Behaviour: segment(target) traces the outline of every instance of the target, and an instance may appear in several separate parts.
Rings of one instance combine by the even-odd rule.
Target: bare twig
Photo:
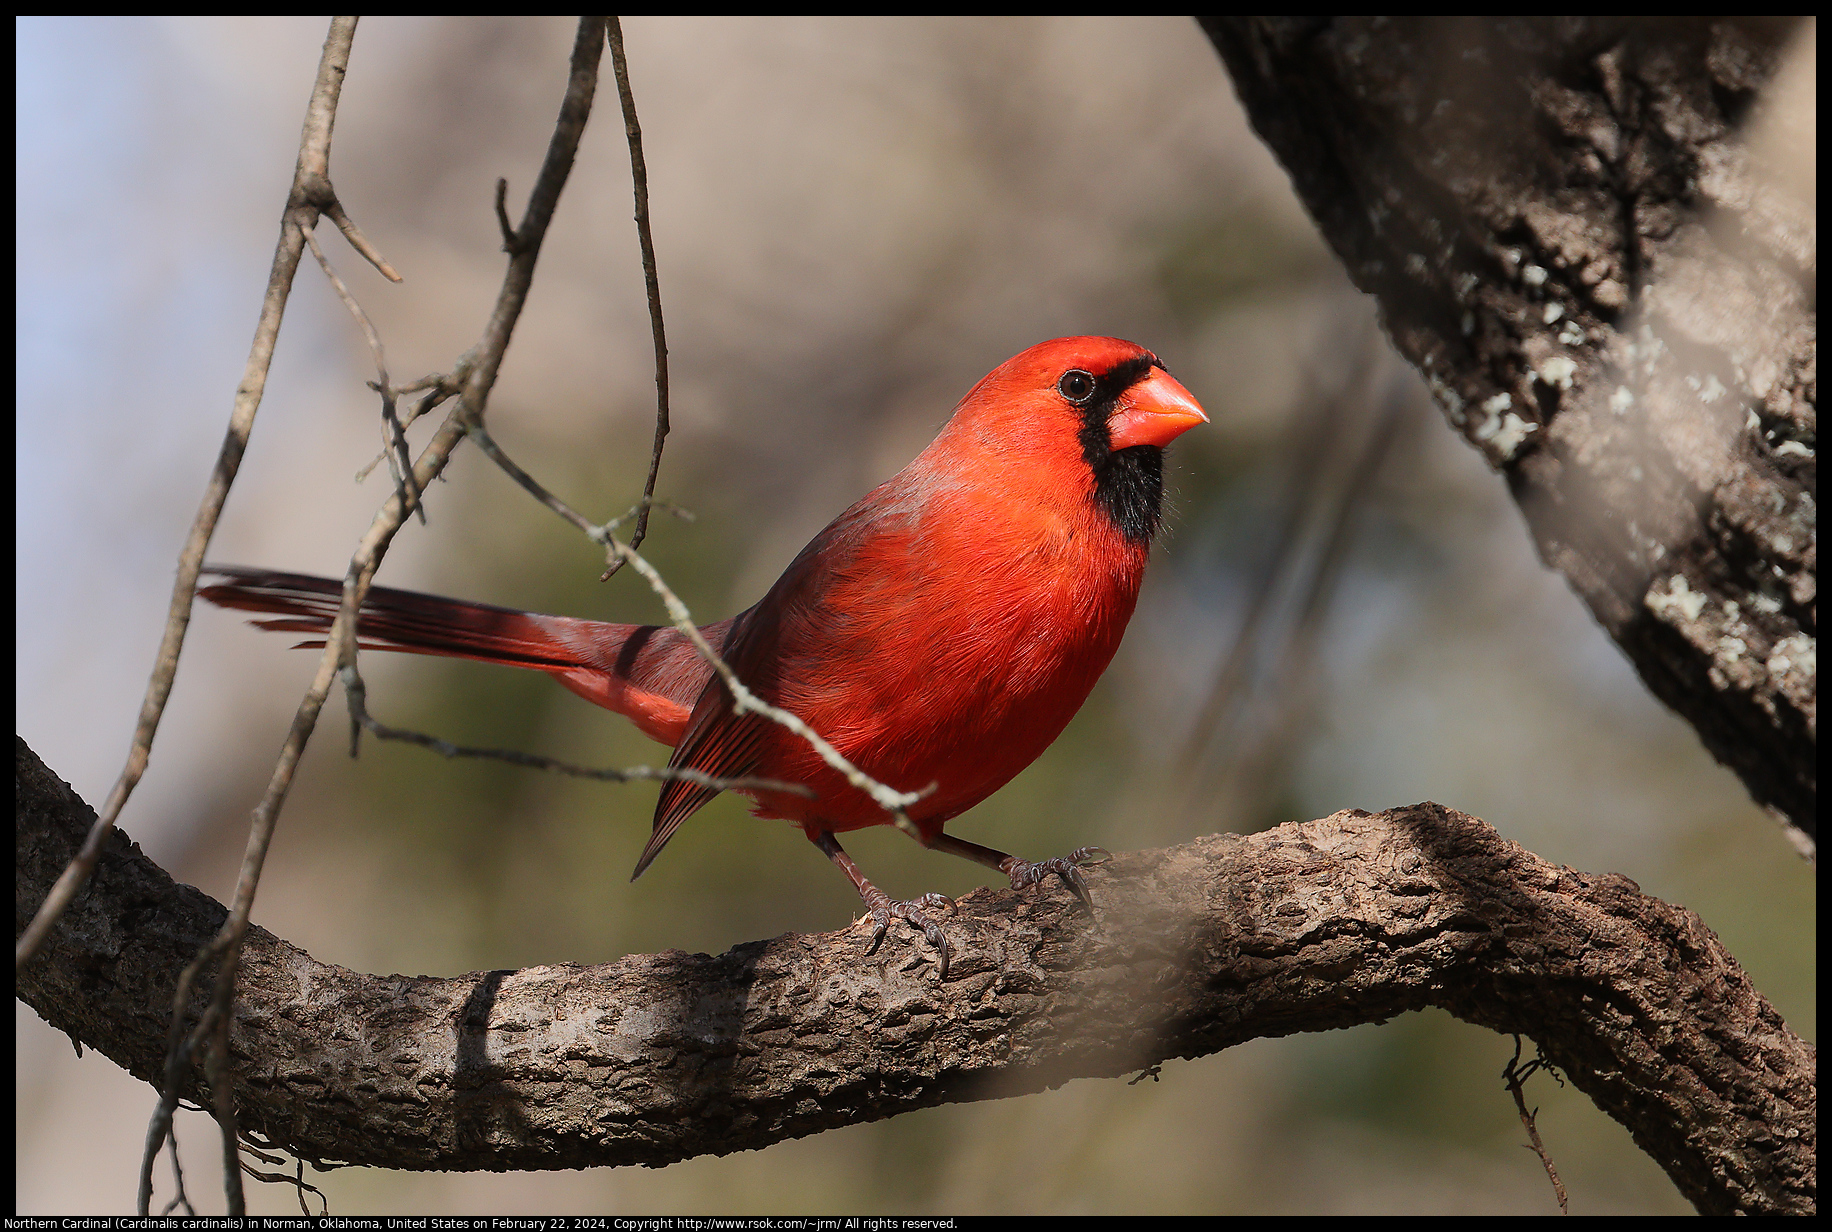
[[[377,369],[379,382],[386,388],[388,380],[384,349],[378,333],[367,315],[328,260],[317,242],[314,227],[305,227],[303,233],[306,241],[319,265],[339,297],[362,331]]]
[[[189,622],[196,581],[217,522],[239,468],[262,397],[286,303],[304,246],[303,233],[334,200],[327,169],[335,113],[357,21],[353,16],[333,19],[308,107],[300,150],[253,342],[218,458],[180,557],[164,633],[138,719],[127,762],[103,806],[88,839],[16,943],[16,971],[24,967],[39,950],[51,928],[91,872],[109,832],[149,763],[151,746],[172,687]]]
[[[219,1138],[225,1175],[224,1183],[228,1212],[233,1217],[246,1216],[245,1196],[242,1184],[233,1082],[230,1073],[229,1048],[229,1032],[234,990],[234,967],[226,962],[217,982],[209,1022],[209,1035],[205,1055],[205,1068],[215,1116],[221,1132]]]
[[[1529,1111],[1524,1101],[1523,1088],[1525,1080],[1542,1067],[1557,1080],[1559,1075],[1543,1058],[1537,1057],[1523,1066],[1520,1062],[1522,1045],[1521,1038],[1517,1033],[1514,1037],[1515,1049],[1514,1056],[1503,1069],[1504,1080],[1517,1106],[1518,1112],[1531,1140],[1531,1147],[1539,1157],[1553,1187],[1562,1214],[1569,1215],[1568,1196],[1536,1128],[1536,1110]]]
[[[405,394],[427,390],[425,394],[398,425],[403,438],[405,429],[424,415],[458,394],[459,389],[449,376],[441,374],[425,377],[404,386],[395,387],[391,392],[396,399]],[[392,457],[386,448],[354,475],[356,482],[361,483],[376,466]]]
[[[633,177],[634,217],[638,233],[654,342],[657,397],[656,425],[650,462],[636,525],[630,537],[630,548],[639,547],[645,537],[666,436],[669,431],[669,383],[664,324],[650,223],[646,163],[642,151],[641,131],[633,98],[619,17],[610,16],[607,23],[607,34],[624,119]],[[608,580],[623,564],[621,557],[609,566],[600,580]]]
[[[321,1215],[328,1214],[328,1201],[325,1194],[315,1186],[303,1181],[304,1159],[295,1158],[295,1175],[289,1176],[279,1172],[260,1172],[246,1160],[239,1161],[241,1168],[248,1175],[266,1183],[285,1184],[294,1187],[302,1214],[310,1216],[310,1212],[305,1200],[305,1194],[309,1192],[317,1196],[321,1203]],[[285,1161],[283,1157],[265,1152],[245,1139],[240,1144],[241,1152],[274,1167],[284,1166]]]
[[[516,231],[508,215],[506,203],[507,179],[499,177],[496,182],[494,200],[494,208],[503,242],[502,251],[514,256],[519,250],[519,243]]]
[[[631,506],[625,513],[603,524],[604,530],[613,531],[630,519],[636,517],[643,508],[658,508],[685,522],[691,523],[697,520],[693,510],[670,501],[647,500]]]
[[[367,259],[375,268],[392,282],[403,282],[402,278],[370,243],[334,196],[324,207],[323,212],[332,219],[346,239],[356,251]]]
[[[719,778],[694,769],[641,766],[622,768],[601,768],[583,767],[542,756],[511,750],[459,746],[429,735],[385,725],[366,712],[366,689],[354,666],[344,668],[342,678],[354,723],[379,738],[418,745],[432,750],[449,759],[461,757],[497,760],[517,765],[603,781],[619,782],[683,780],[717,790],[770,790],[812,797],[815,793],[805,785],[763,778]]]
[[[158,1152],[166,1143],[172,1148],[174,1168],[178,1169],[177,1146],[174,1129],[174,1113],[180,1102],[186,1076],[199,1046],[208,1037],[214,1026],[214,1007],[207,1011],[188,1036],[184,1026],[194,983],[206,965],[221,953],[219,936],[200,950],[179,974],[173,993],[173,1010],[168,1030],[161,1098],[150,1121],[141,1164],[138,1210],[143,1215],[149,1213],[152,1190],[152,1175]]]
[[[412,461],[403,426],[396,413],[395,404],[397,393],[391,386],[382,342],[372,322],[326,257],[318,243],[313,228],[306,228],[305,237],[315,258],[341,300],[364,334],[378,373],[377,381],[372,384],[382,399],[384,454],[389,460],[398,491],[419,516],[422,526],[427,522],[420,492],[412,486]]]
[[[572,524],[589,538],[603,545],[609,534],[605,527],[594,523],[551,492],[507,456],[487,430],[480,425],[472,425],[468,430],[473,442],[501,469],[538,500],[556,514]],[[607,559],[613,554],[607,552]]]
[[[186,1215],[194,1216],[196,1212],[188,1198],[174,1128],[168,1120],[156,1141],[150,1137],[142,1156],[147,1169],[156,1158],[161,1145],[169,1141],[171,1149],[169,1153],[175,1188],[175,1195],[159,1213],[164,1216],[181,1207]],[[143,1174],[140,1209],[146,1210],[150,1203],[151,1181],[149,1171]]]
[[[554,495],[505,454],[486,430],[476,424],[469,431],[485,454],[539,501],[606,549],[608,562],[626,561],[634,566],[663,601],[673,625],[688,638],[703,659],[710,664],[731,693],[738,713],[758,713],[803,738],[829,766],[841,773],[852,786],[868,795],[890,815],[899,829],[926,846],[927,842],[905,812],[908,806],[924,797],[937,786],[932,783],[915,792],[898,791],[864,774],[800,718],[755,697],[701,634],[690,612],[657,571],[634,548],[617,540],[609,528],[616,523],[596,524]]]

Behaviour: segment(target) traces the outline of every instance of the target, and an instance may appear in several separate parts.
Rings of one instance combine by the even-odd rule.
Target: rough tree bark
[[[1091,923],[1064,894],[974,892],[948,927],[959,950],[945,984],[924,952],[897,938],[868,960],[861,928],[745,944],[717,957],[671,952],[591,967],[561,965],[442,978],[364,975],[321,962],[257,927],[247,940],[231,1040],[239,1123],[300,1157],[409,1169],[559,1169],[723,1154],[930,1105],[1022,1094],[1083,1076],[1114,1076],[1261,1037],[1346,1027],[1433,1005],[1494,1030],[1522,1034],[1635,1136],[1702,1212],[1812,1211],[1816,1192],[1816,1049],[1793,1034],[1695,914],[1645,896],[1626,878],[1582,874],[1538,860],[1478,820],[1429,804],[1372,815],[1361,812],[1119,857],[1092,875],[1101,915]],[[220,925],[226,909],[196,889],[176,884],[117,833],[90,883],[18,984],[18,995],[56,1027],[150,1082],[161,1074],[176,974]],[[93,813],[18,741],[16,932],[82,840]],[[199,1068],[187,1075],[186,1097],[208,1101]]]
[[[1658,697],[1689,720],[1713,755],[1736,771],[1756,800],[1816,836],[1816,223],[1814,207],[1752,153],[1739,132],[1796,27],[1792,20],[1201,18],[1249,113],[1358,287],[1376,296],[1394,344],[1423,372],[1449,419],[1507,478],[1547,564],[1561,571]]]

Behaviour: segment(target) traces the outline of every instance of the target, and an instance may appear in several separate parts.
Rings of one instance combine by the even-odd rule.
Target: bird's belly
[[[832,648],[823,671],[784,690],[777,703],[799,715],[864,772],[899,791],[932,790],[908,810],[913,820],[930,834],[998,789],[1038,757],[1073,718],[1116,651],[1136,593],[1096,593],[1081,611],[1036,604],[956,605],[959,620],[937,620],[933,603],[924,611],[930,626],[922,637],[882,647],[863,637]],[[841,831],[889,822],[884,810],[829,767],[801,739],[777,730],[757,774],[807,784],[817,793],[814,799],[782,794],[759,796],[758,815],[793,819],[808,828]]]

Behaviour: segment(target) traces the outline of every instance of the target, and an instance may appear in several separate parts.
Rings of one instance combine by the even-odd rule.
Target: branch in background
[[[1202,18],[1256,129],[1289,171],[1295,188],[1358,287],[1376,297],[1395,346],[1422,371],[1451,422],[1506,476],[1545,561],[1564,575],[1657,696],[1689,721],[1713,755],[1737,772],[1754,798],[1787,819],[1809,849],[1816,833],[1815,212],[1757,153],[1767,90],[1786,61],[1794,20]]]
[[[405,449],[405,429],[423,416],[457,395],[458,388],[449,374],[433,374],[404,386],[395,387],[389,391],[395,399],[404,394],[425,391],[424,395],[398,424],[392,426],[388,436],[399,439]],[[357,483],[363,482],[374,467],[389,460],[391,468],[398,465],[405,471],[408,465],[406,457],[391,461],[389,447],[385,444],[383,452],[357,471],[354,478]],[[397,488],[402,487],[405,481],[397,475]],[[385,415],[389,410],[385,404]]]
[[[1176,763],[1173,810],[1231,830],[1256,830],[1272,801],[1288,790],[1292,756],[1310,721],[1321,634],[1366,504],[1397,434],[1416,415],[1422,392],[1402,370],[1371,321],[1352,348],[1331,337],[1331,353],[1356,356],[1334,389],[1307,388],[1296,400],[1286,453],[1286,498],[1269,536],[1272,546],[1250,590],[1251,599],[1213,677]],[[1330,364],[1321,356],[1306,371],[1306,385]]]
[[[741,1150],[923,1107],[1042,1090],[1076,1077],[1125,1075],[1261,1037],[1347,1027],[1434,1005],[1472,1023],[1533,1038],[1542,1056],[1626,1127],[1701,1212],[1811,1213],[1816,1197],[1816,1049],[1791,1032],[1697,915],[1641,894],[1626,877],[1586,875],[1541,861],[1475,819],[1428,803],[1378,814],[1355,813],[1118,857],[1095,873],[1103,912],[1092,925],[1070,896],[983,889],[961,899],[950,978],[939,984],[921,963],[864,957],[857,929],[747,943],[716,957],[669,952],[589,967],[568,964],[443,978],[364,975],[318,961],[258,928],[249,930],[232,1045],[246,1064],[233,1075],[237,1108],[263,1140],[306,1160],[425,1170],[557,1169],[672,1161]],[[46,1020],[147,1081],[162,1073],[168,1007],[178,972],[228,913],[199,890],[177,884],[116,833],[88,893],[17,991]],[[85,832],[88,807],[17,742],[16,915],[22,921]],[[203,1094],[194,1069],[184,1093]]]

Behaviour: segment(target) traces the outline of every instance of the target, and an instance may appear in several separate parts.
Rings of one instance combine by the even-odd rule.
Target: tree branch
[[[217,1100],[215,1112],[223,1131],[225,1189],[230,1216],[244,1214],[237,1143],[240,1138],[227,1069],[238,972],[253,903],[269,847],[301,757],[333,684],[342,669],[354,671],[356,614],[385,553],[421,493],[442,472],[468,425],[480,425],[505,351],[524,304],[545,234],[570,170],[591,109],[604,33],[602,17],[580,18],[566,90],[548,151],[514,242],[503,285],[481,342],[467,354],[450,383],[460,396],[456,406],[372,522],[346,569],[341,608],[331,625],[314,679],[300,702],[263,796],[253,810],[235,895],[219,930],[202,942],[175,981],[166,1073],[141,1172],[140,1214],[148,1214],[154,1150],[169,1130],[181,1076],[201,1051]],[[292,209],[300,198],[317,208],[328,208],[331,188],[320,167],[306,168],[312,133],[321,127],[328,143],[331,109],[321,105],[326,68],[311,102]],[[186,548],[186,562],[195,546],[197,558],[181,576],[187,615],[205,543],[197,540]],[[289,207],[288,226],[300,236],[292,251],[288,279],[316,214],[296,220]],[[328,66],[341,33],[344,56],[355,19],[337,19],[325,52]],[[215,967],[212,995],[199,1003],[192,990]],[[23,940],[15,945],[22,966],[31,949]],[[95,826],[95,835],[106,833],[112,812]],[[187,1016],[197,1008],[197,1025],[186,1032]],[[344,62],[337,62],[334,76],[341,83]],[[54,922],[55,906],[40,913]],[[49,926],[34,920],[33,931]]]
[[[298,157],[254,337],[219,454],[180,557],[168,615],[126,763],[108,797],[89,842],[75,854],[40,915],[16,942],[16,970],[26,967],[90,872],[108,833],[149,764],[151,747],[173,684],[190,619],[196,583],[208,546],[245,452],[262,398],[291,286],[309,230],[322,212],[337,206],[329,175],[329,154],[335,115],[358,18],[340,16],[332,20],[307,110]],[[363,240],[358,246],[392,278],[399,278]],[[360,235],[338,209],[346,234],[357,244]]]
[[[1066,895],[980,890],[960,901],[952,977],[940,984],[917,949],[891,947],[869,960],[857,929],[747,943],[716,957],[668,951],[593,967],[558,965],[444,978],[363,975],[321,962],[256,927],[247,934],[231,1042],[239,1122],[305,1159],[415,1169],[553,1169],[668,1161],[740,1150],[931,1105],[1037,1091],[1077,1077],[1115,1076],[1261,1037],[1346,1027],[1433,1005],[1497,1031],[1520,1034],[1634,1135],[1702,1212],[1811,1212],[1816,1197],[1816,1049],[1793,1034],[1695,914],[1642,895],[1625,877],[1585,875],[1540,861],[1474,818],[1425,804],[1373,815],[1358,812],[1120,857],[1091,874],[1101,915],[1091,924]],[[194,888],[176,884],[117,832],[85,893],[17,990],[48,1021],[150,1082],[161,1076],[176,973],[221,926],[226,909]],[[90,810],[18,741],[16,928],[22,926],[86,831]],[[208,1098],[200,1068],[183,1076],[190,1098]]]
[[[633,178],[634,218],[637,229],[654,344],[657,396],[657,416],[650,463],[629,546],[632,550],[640,547],[646,535],[665,440],[670,430],[667,348],[650,217],[646,162],[643,154],[640,124],[630,83],[620,18],[614,15],[607,18],[606,29],[625,125]],[[621,556],[610,563],[601,580],[607,580],[619,570],[624,562]]]
[[[1816,836],[1816,223],[1813,209],[1751,155],[1744,120],[1774,76],[1794,26],[1792,20],[1201,18],[1251,117],[1357,286],[1375,296],[1395,346],[1423,372],[1450,420],[1507,478],[1546,563],[1562,572],[1657,696],[1691,723],[1713,755],[1737,772],[1754,798]]]

